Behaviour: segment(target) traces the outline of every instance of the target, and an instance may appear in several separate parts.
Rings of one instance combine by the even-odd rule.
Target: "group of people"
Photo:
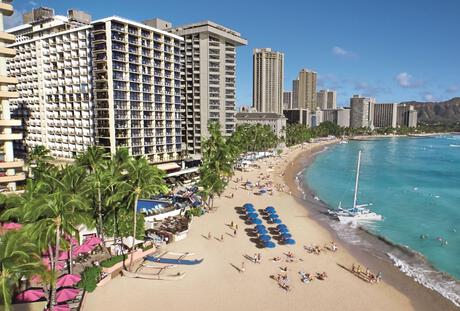
[[[325,244],[322,249],[319,245],[316,245],[316,244],[309,246],[304,246],[304,249],[309,253],[315,254],[316,255],[320,255],[322,251],[329,251],[334,252],[338,251],[338,248],[334,241],[330,241],[332,242],[329,244]]]
[[[358,265],[356,266],[353,262],[352,269],[351,267],[352,272],[362,278],[366,279],[370,284],[378,283],[381,281],[382,277],[382,273],[380,272],[376,273],[378,274],[376,275],[369,270],[367,267],[365,271],[362,270],[360,265]]]
[[[287,291],[291,290],[291,285],[290,287],[289,280],[287,274],[282,274],[280,273],[275,276],[274,275],[270,276],[279,283],[277,284],[283,289]]]

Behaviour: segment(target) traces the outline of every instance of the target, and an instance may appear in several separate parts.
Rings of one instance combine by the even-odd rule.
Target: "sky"
[[[170,21],[175,25],[210,20],[238,31],[248,42],[247,46],[239,47],[237,53],[237,105],[252,105],[252,53],[255,48],[269,48],[285,53],[285,91],[291,91],[292,81],[303,67],[318,72],[318,89],[329,88],[337,91],[338,106],[349,105],[349,98],[354,94],[376,97],[377,102],[426,101],[441,101],[460,95],[460,0],[296,0],[263,0],[161,0],[15,0],[13,4],[17,12],[5,21],[6,27],[21,24],[21,14],[39,6],[53,7],[57,14],[65,15],[68,9],[73,8],[86,11],[96,19],[114,15],[138,21],[156,17]]]

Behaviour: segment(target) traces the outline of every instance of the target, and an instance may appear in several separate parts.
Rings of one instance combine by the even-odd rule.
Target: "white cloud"
[[[424,93],[422,97],[423,99],[424,100],[429,102],[433,102],[437,101],[437,98],[431,93],[428,92]]]
[[[38,3],[32,0],[28,2],[29,4],[30,5],[34,7],[38,6]]]
[[[406,72],[400,72],[395,78],[399,85],[400,86],[404,88],[415,88],[423,85],[424,84],[423,81],[419,80],[414,80],[412,75]]]
[[[353,58],[357,57],[357,54],[353,52],[347,50],[343,48],[336,46],[335,45],[332,49],[332,54],[333,54],[340,57],[344,57]]]
[[[460,85],[451,85],[453,86],[449,86],[446,90],[447,93],[455,93],[460,91]]]

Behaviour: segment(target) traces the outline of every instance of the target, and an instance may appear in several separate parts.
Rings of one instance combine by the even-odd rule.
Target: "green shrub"
[[[186,211],[185,216],[189,218],[191,217],[189,216],[201,216],[203,214],[203,210],[199,207],[193,207]]]
[[[114,256],[101,262],[100,265],[100,266],[105,268],[109,268],[120,262],[124,260],[125,255],[117,255],[119,256]]]
[[[102,269],[101,267],[94,266],[92,267],[87,267],[83,272],[81,281],[77,284],[77,287],[81,288],[87,291],[88,292],[93,292],[96,288],[99,281]]]
[[[144,251],[146,251],[153,248],[154,246],[155,245],[151,244],[147,246],[143,246],[142,249]]]

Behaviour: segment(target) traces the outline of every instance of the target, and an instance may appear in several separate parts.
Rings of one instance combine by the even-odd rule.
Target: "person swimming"
[[[424,240],[427,239],[427,235],[423,234],[421,234],[420,237],[420,239]]]

